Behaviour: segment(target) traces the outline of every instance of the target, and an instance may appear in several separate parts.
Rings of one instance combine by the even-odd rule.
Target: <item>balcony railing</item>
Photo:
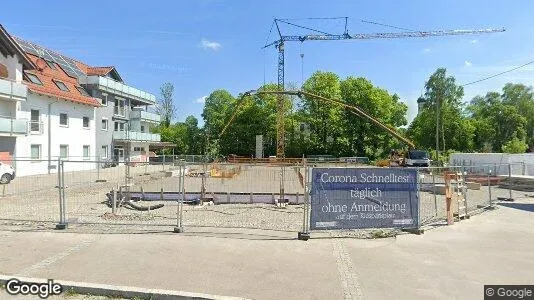
[[[0,117],[0,133],[3,134],[17,135],[18,134],[27,134],[29,129],[28,126],[28,122],[27,120],[17,119],[5,117]]]
[[[9,80],[4,79],[0,79],[0,98],[3,99],[8,99],[12,100],[21,101],[26,100],[27,96],[27,86],[21,83],[16,82]]]
[[[122,96],[145,103],[145,104],[150,105],[154,104],[156,100],[155,96],[151,94],[127,85],[109,78],[104,77],[100,76],[87,76],[80,79],[80,84],[94,85],[98,85],[98,88],[109,92],[115,94]]]
[[[131,119],[139,119],[143,121],[159,123],[161,122],[161,115],[144,111],[140,110],[135,110],[135,109],[131,111],[130,116]]]
[[[156,134],[148,133],[133,131],[125,132],[127,131],[115,131],[113,134],[113,138],[117,140],[141,141],[158,142],[162,141],[161,140],[160,134]]]

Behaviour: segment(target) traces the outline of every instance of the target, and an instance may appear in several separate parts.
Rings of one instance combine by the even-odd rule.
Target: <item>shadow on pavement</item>
[[[530,212],[534,212],[534,204],[526,203],[499,203],[500,206],[502,206],[517,209],[526,211]]]

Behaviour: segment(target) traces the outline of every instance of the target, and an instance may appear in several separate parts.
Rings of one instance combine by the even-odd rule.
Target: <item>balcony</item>
[[[96,85],[98,89],[104,91],[117,95],[138,101],[143,103],[143,105],[151,105],[155,104],[156,98],[155,96],[149,93],[140,90],[109,78],[98,76],[88,76],[80,78],[80,83],[83,85]]]
[[[0,135],[4,136],[7,135],[24,135],[28,133],[28,121],[26,120],[17,119],[5,117],[0,117]]]
[[[116,140],[122,140],[127,141],[125,140],[134,141],[141,141],[156,142],[160,142],[161,140],[160,134],[156,134],[140,132],[132,131],[127,132],[125,131],[115,131],[113,134],[113,138]]]
[[[135,109],[131,111],[130,116],[131,119],[138,119],[142,121],[155,123],[159,124],[161,121],[161,115],[144,111],[142,110],[137,110]]]
[[[4,79],[0,79],[0,99],[5,100],[21,101],[25,101],[28,93],[26,85],[16,82],[9,80]]]

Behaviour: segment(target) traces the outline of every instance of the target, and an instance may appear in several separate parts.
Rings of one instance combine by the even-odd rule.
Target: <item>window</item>
[[[90,153],[90,146],[88,145],[84,145],[83,148],[83,158],[85,159],[89,159]]]
[[[41,145],[39,144],[32,144],[31,147],[31,159],[40,159],[41,157]]]
[[[103,106],[107,106],[107,102],[108,102],[107,98],[108,98],[107,94],[102,94],[101,99],[101,103]]]
[[[55,64],[54,62],[47,60],[45,60],[48,66],[52,69],[56,69]]]
[[[114,130],[117,131],[125,131],[125,123],[119,122],[115,122],[114,125]]]
[[[106,119],[102,119],[102,121],[101,126],[102,130],[106,130],[107,132],[108,128],[108,120]]]
[[[104,158],[108,158],[108,146],[106,145],[104,146],[102,146],[101,149],[101,157]]]
[[[134,147],[134,152],[142,152],[143,150],[143,148],[141,147]]]
[[[65,113],[60,113],[59,117],[60,119],[60,125],[63,126],[68,126],[68,115]]]
[[[125,100],[116,98],[115,100],[114,109],[114,114],[116,115],[125,116]]]
[[[79,91],[81,95],[85,96],[90,97],[90,96],[84,88],[77,86],[76,85],[76,89]]]
[[[30,131],[36,133],[40,132],[40,114],[39,110],[31,109],[31,110]]]
[[[60,157],[63,158],[68,158],[68,145],[60,145]]]
[[[141,125],[141,132],[145,132],[145,126],[143,125]]]
[[[56,85],[60,90],[65,91],[69,91],[69,90],[66,85],[62,82],[57,80],[53,80]]]
[[[35,84],[42,85],[42,83],[39,78],[35,75],[30,73],[26,73],[26,76],[29,81]]]
[[[90,126],[90,121],[89,117],[83,117],[83,128],[89,128]]]

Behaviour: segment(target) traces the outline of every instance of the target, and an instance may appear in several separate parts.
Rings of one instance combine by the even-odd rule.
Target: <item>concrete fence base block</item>
[[[58,230],[63,230],[67,229],[68,225],[67,223],[57,223],[55,229]]]
[[[298,232],[298,240],[301,240],[306,241],[310,239],[310,233],[306,232]]]
[[[424,229],[420,228],[415,228],[413,229],[402,229],[403,233],[404,232],[410,233],[418,235],[424,234]]]
[[[95,181],[95,182],[99,183],[103,183],[108,181],[104,179],[99,179]]]
[[[63,294],[67,291],[71,291],[78,294],[87,295],[98,296],[117,297],[129,299],[135,298],[144,299],[160,299],[164,300],[179,299],[205,299],[228,300],[244,300],[245,298],[232,297],[197,293],[193,293],[181,291],[176,291],[156,289],[149,289],[134,287],[99,284],[58,280],[54,280],[54,283],[60,284],[63,288]],[[15,278],[22,282],[35,283],[47,283],[47,279],[20,277],[0,275],[0,284],[6,285],[9,280]]]
[[[184,232],[184,228],[182,227],[175,226],[173,232],[176,233],[182,233]]]

